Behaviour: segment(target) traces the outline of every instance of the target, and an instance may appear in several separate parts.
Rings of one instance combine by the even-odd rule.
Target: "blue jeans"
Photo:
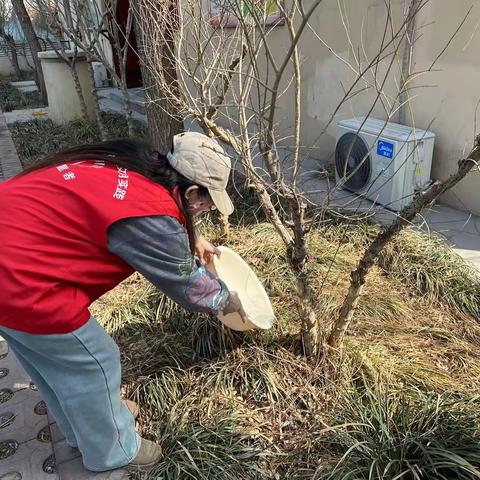
[[[97,322],[93,317],[86,324],[68,334],[41,335],[25,333],[0,326],[0,335],[4,337],[21,364],[34,382],[70,446],[79,448],[86,468],[93,471],[104,471],[124,466],[131,462],[138,452],[141,440],[135,430],[135,420],[120,398],[121,370],[119,349],[113,340]]]

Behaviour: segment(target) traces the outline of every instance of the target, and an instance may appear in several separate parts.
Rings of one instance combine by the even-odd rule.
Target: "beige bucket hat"
[[[231,160],[220,145],[214,140],[201,133],[195,132],[185,132],[174,136],[173,143],[173,152],[167,153],[167,158],[171,166],[185,177],[195,183],[208,189],[210,195],[217,209],[224,215],[230,215],[234,209],[233,204],[226,191],[231,168]]]

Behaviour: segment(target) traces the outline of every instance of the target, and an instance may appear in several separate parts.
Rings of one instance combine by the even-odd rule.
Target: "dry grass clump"
[[[480,320],[480,275],[477,269],[467,263],[438,234],[427,234],[413,227],[402,231],[386,248],[380,258],[380,266],[390,277],[395,278],[403,284],[415,289],[417,294],[425,295],[430,301],[439,299],[445,304],[462,311]],[[379,231],[379,226],[359,217],[356,221],[343,222],[331,213],[324,221],[320,230],[331,243],[342,247],[346,244],[363,250]]]
[[[416,289],[430,299],[440,299],[443,303],[463,311],[480,321],[480,273],[473,267],[468,264],[439,237],[426,235],[413,229],[409,229],[402,233],[385,252],[382,258],[381,265],[388,273],[403,283],[413,284]]]
[[[457,475],[462,456],[457,450],[451,472],[458,476],[442,477],[444,469],[436,476],[419,460],[413,443],[428,446],[432,437],[420,434],[424,424],[416,420],[415,412],[431,411],[437,397],[437,413],[429,417],[435,426],[432,431],[455,435],[454,421],[449,422],[447,430],[440,430],[450,404],[444,399],[453,394],[458,401],[479,393],[480,367],[480,327],[473,317],[432,295],[420,295],[416,285],[405,278],[401,281],[378,267],[370,276],[346,342],[335,380],[326,378],[322,366],[304,360],[298,340],[299,325],[295,304],[294,280],[285,265],[282,244],[270,225],[261,224],[250,227],[235,227],[229,245],[248,260],[266,287],[278,318],[276,326],[268,332],[235,333],[223,328],[216,319],[187,312],[159,294],[141,277],[135,275],[95,304],[94,313],[114,336],[121,348],[124,373],[124,394],[142,404],[140,427],[143,434],[162,443],[166,454],[150,478],[175,479],[350,479],[346,472],[364,454],[358,442],[367,441],[371,452],[401,445],[410,461],[425,473],[423,478],[475,478],[467,467],[463,477]],[[358,242],[341,244],[340,248],[321,230],[309,236],[312,259],[309,266],[319,297],[318,313],[326,333],[348,287],[348,275],[361,253]],[[399,470],[371,453],[353,478],[395,479]],[[375,415],[375,402],[392,412],[395,422],[386,414],[366,427],[344,425],[366,422],[362,416]],[[475,418],[477,403],[470,401],[457,418],[462,435],[471,418]],[[466,459],[476,462],[478,452],[472,442],[464,442]],[[381,421],[390,429],[387,443],[381,431],[373,427]],[[367,462],[375,466],[376,476],[367,474]],[[381,386],[386,383],[392,386],[386,399]],[[438,447],[448,452],[452,444],[445,441]],[[441,455],[429,452],[437,466]],[[405,473],[405,478],[418,478]]]
[[[450,394],[431,394],[416,390],[398,392],[382,384],[371,387],[360,379],[358,388],[338,392],[337,428],[315,440],[317,447],[330,453],[336,449],[338,453],[338,461],[334,466],[320,465],[310,478],[315,479],[336,479],[340,480],[355,479],[418,479],[471,480],[479,478],[480,452],[479,444],[480,434],[478,427],[480,420],[480,412],[476,399],[460,399]]]
[[[23,167],[26,168],[36,163],[44,157],[77,145],[100,142],[101,140],[98,128],[95,123],[81,119],[76,119],[61,125],[55,123],[49,119],[38,119],[27,122],[17,122],[9,126],[10,131]],[[128,138],[128,131],[124,115],[108,112],[101,112],[108,139]],[[146,126],[140,122],[134,120],[135,138],[144,138],[146,133]]]
[[[0,109],[4,112],[9,112],[15,110],[27,109],[47,106],[40,98],[38,92],[23,92],[11,84],[12,79],[2,77],[0,80]]]

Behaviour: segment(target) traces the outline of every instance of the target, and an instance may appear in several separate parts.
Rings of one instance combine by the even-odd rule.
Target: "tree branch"
[[[467,158],[459,161],[457,171],[444,181],[436,181],[424,191],[419,193],[412,203],[406,206],[399,214],[394,222],[389,226],[382,229],[364,253],[356,268],[351,274],[351,282],[348,292],[340,309],[338,316],[328,340],[328,345],[333,348],[337,348],[341,346],[343,339],[348,328],[363,290],[367,275],[376,262],[381,251],[391,239],[408,226],[421,211],[437,199],[441,195],[454,186],[470,172],[480,162],[480,136],[477,136],[474,147]]]

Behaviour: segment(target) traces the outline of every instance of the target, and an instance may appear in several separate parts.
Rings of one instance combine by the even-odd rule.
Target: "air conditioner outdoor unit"
[[[109,81],[107,71],[105,67],[102,63],[98,62],[92,62],[92,64],[94,75],[95,87],[100,88],[108,86]]]
[[[394,211],[398,211],[411,202],[416,191],[422,189],[430,183],[430,173],[435,135],[431,132],[371,118],[355,118],[341,121],[337,125],[335,159],[336,180],[339,186]]]

